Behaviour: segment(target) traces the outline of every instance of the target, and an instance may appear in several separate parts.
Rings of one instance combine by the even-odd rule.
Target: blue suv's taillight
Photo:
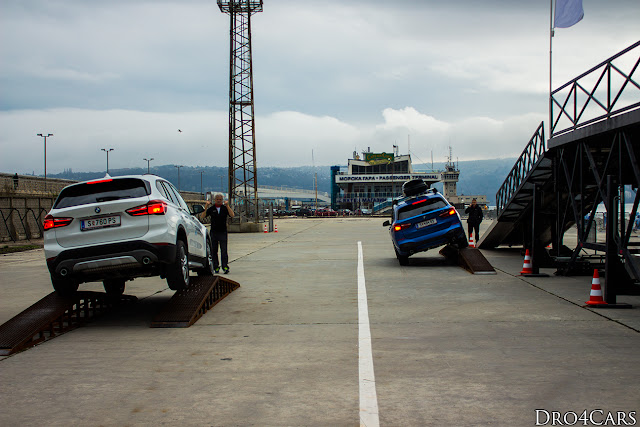
[[[406,223],[404,224],[396,224],[393,226],[393,230],[397,232],[405,229],[411,227],[412,224],[410,223]]]
[[[455,208],[451,208],[441,213],[439,216],[443,218],[449,217],[457,214]]]

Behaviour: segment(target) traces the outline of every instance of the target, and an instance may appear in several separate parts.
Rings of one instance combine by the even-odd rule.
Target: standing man
[[[479,226],[483,219],[483,214],[482,209],[477,203],[476,198],[473,198],[470,206],[465,209],[465,213],[469,215],[467,220],[468,224],[468,235],[471,236],[473,231],[475,231],[475,240],[477,243],[479,236]]]
[[[204,220],[208,215],[211,219],[211,226],[210,235],[212,240],[213,258],[215,273],[219,273],[220,269],[220,264],[218,260],[218,244],[220,248],[221,255],[220,259],[222,268],[225,274],[229,273],[227,245],[228,241],[227,224],[227,217],[233,218],[235,215],[227,200],[223,200],[223,194],[216,194],[214,198],[214,205],[210,207],[211,203],[208,199],[205,206],[205,212],[202,213],[201,219]]]

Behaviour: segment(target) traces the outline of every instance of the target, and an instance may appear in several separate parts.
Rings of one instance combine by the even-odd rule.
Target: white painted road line
[[[359,382],[360,426],[375,427],[379,426],[378,406],[374,372],[370,329],[367,298],[363,261],[362,243],[358,241],[358,264],[357,268],[358,286],[358,312],[359,334]]]

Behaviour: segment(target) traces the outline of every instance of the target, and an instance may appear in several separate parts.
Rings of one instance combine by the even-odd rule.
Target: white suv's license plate
[[[429,219],[429,220],[421,222],[417,224],[416,223],[416,228],[418,229],[431,225],[438,223],[436,219]]]
[[[121,225],[121,216],[117,215],[112,216],[96,218],[81,220],[80,226],[82,231],[86,231],[96,229],[112,227],[117,227]]]

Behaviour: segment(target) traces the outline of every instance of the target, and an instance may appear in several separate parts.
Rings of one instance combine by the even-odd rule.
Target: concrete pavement
[[[449,263],[435,251],[415,255],[404,268],[398,265],[382,218],[277,219],[278,233],[233,234],[230,241],[231,278],[242,285],[189,329],[150,329],[151,317],[172,294],[160,278],[139,279],[128,283],[126,293],[139,297],[139,303],[21,353],[0,360],[0,425],[267,425],[358,426],[359,420],[357,242],[361,240],[380,424],[392,426],[536,425],[536,409],[580,413],[585,410],[636,412],[640,409],[640,297],[622,296],[618,300],[634,304],[634,309],[598,311],[581,307],[589,297],[590,277],[518,278],[523,260],[518,250],[482,251],[498,272],[492,276],[475,276]],[[5,321],[51,291],[42,249],[0,257],[0,323]],[[101,284],[89,284],[80,289],[101,290]]]

